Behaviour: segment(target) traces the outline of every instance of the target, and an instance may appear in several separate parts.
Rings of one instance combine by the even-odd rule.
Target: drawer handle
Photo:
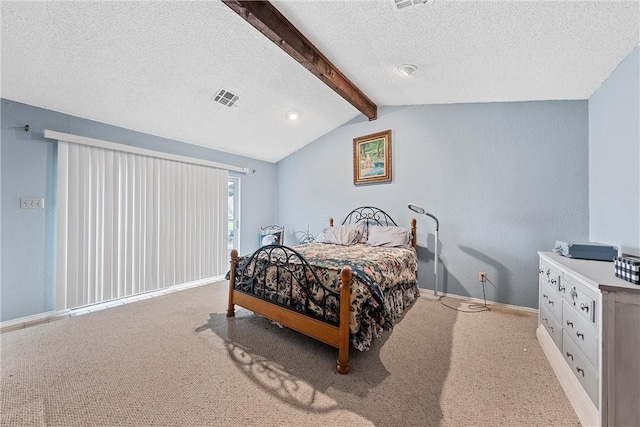
[[[552,279],[549,281],[553,284],[557,283],[557,280],[556,279]]]
[[[544,298],[548,299],[548,295],[547,294],[543,294],[543,298]]]
[[[570,292],[570,295],[572,299],[575,299],[577,296],[577,292],[575,287],[574,286]]]
[[[551,305],[554,305],[554,301],[550,300],[547,302]]]
[[[549,276],[551,272],[550,273],[550,269],[546,269],[548,270],[546,272],[547,276]]]
[[[573,327],[573,322],[571,322],[567,320],[566,323],[568,326]]]
[[[585,376],[584,371],[584,370],[578,367],[576,367],[577,372],[582,374],[583,378]]]
[[[543,318],[541,319],[545,322],[548,322],[548,319],[547,318]]]
[[[549,326],[550,331],[553,333],[553,328],[554,330],[553,326]]]
[[[580,307],[582,310],[587,312],[587,314],[589,310],[589,306],[587,304],[583,303],[582,304],[581,302]]]
[[[544,270],[543,272],[543,269],[539,269],[539,274],[543,274]]]
[[[584,339],[584,334],[580,333],[581,332],[576,332],[576,334],[580,339],[581,337],[583,341]]]
[[[571,358],[572,362],[574,359],[574,357],[571,353],[567,352],[566,351],[566,356]]]
[[[559,291],[563,292],[565,291],[565,287],[561,285],[559,285]]]

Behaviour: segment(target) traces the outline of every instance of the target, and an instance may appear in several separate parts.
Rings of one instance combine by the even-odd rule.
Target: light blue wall
[[[1,106],[1,247],[0,320],[2,321],[54,310],[54,249],[55,207],[53,203],[56,142],[43,138],[43,130],[47,129],[126,144],[161,151],[250,168],[256,172],[241,176],[241,203],[242,207],[241,230],[241,251],[246,252],[256,250],[259,226],[275,223],[275,194],[276,164],[260,161],[99,123],[3,99]],[[19,208],[20,197],[45,198],[45,210],[28,210]],[[30,124],[30,133],[23,130],[24,124]]]
[[[1,184],[2,206],[1,216],[2,240],[2,280],[0,288],[0,317],[2,321],[53,309],[54,293],[51,284],[53,276],[53,258],[46,255],[47,251],[51,252],[54,233],[52,197],[53,193],[54,145],[41,138],[32,138],[32,134],[25,132],[20,128],[29,123],[14,119],[11,109],[3,100],[2,105],[2,143]],[[45,198],[45,209],[19,209],[20,197]],[[59,123],[60,115],[48,117],[47,125],[55,125]]]
[[[385,210],[400,224],[408,225],[413,213],[405,207],[410,201],[422,206],[440,219],[440,289],[447,293],[483,298],[482,288],[476,278],[479,271],[488,273],[487,299],[520,306],[538,307],[537,250],[551,250],[557,238],[581,242],[588,238],[588,113],[587,100],[509,103],[434,105],[381,108],[376,121],[353,120],[277,163],[278,187],[277,221],[287,229],[285,244],[295,243],[294,230],[306,229],[308,223],[315,234],[326,224],[325,217],[330,215],[341,220],[351,209],[360,205],[375,205]],[[353,138],[385,130],[392,129],[393,183],[361,187],[353,186]],[[418,216],[419,252],[419,281],[422,288],[433,289],[433,264],[434,222],[425,216]]]
[[[594,94],[589,100],[589,154],[590,240],[616,245],[623,252],[640,255],[640,48],[636,47],[623,61]]]

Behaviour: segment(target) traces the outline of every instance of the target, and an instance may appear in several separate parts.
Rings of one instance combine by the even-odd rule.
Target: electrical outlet
[[[483,282],[487,281],[486,280],[486,273],[484,272],[478,272],[478,281]]]

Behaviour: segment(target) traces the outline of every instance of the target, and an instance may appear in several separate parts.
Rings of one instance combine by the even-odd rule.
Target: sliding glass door
[[[228,182],[228,252],[230,253],[232,249],[236,249],[240,251],[239,245],[240,241],[240,178],[238,177],[230,176]]]
[[[85,140],[74,141],[58,140],[57,207],[57,257],[56,272],[57,310],[73,308],[157,290],[171,286],[193,283],[222,275],[228,268],[227,243],[225,237],[227,227],[222,219],[228,210],[224,184],[229,182],[228,171],[202,161],[191,162],[186,159],[173,159],[159,152],[137,152],[129,147],[107,142],[85,144]]]

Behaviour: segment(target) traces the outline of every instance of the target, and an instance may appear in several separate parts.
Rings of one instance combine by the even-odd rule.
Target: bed
[[[260,248],[252,254],[240,257],[235,249],[231,251],[231,266],[229,274],[229,295],[227,317],[235,316],[235,305],[243,307],[282,325],[319,340],[338,349],[337,371],[342,374],[350,372],[349,345],[362,352],[368,350],[373,339],[379,336],[383,329],[390,329],[403,312],[419,295],[417,283],[416,220],[412,218],[410,229],[399,227],[392,218],[379,208],[364,206],[352,210],[338,227],[330,218],[329,227],[319,234],[317,242],[291,247],[280,245],[268,245]]]

